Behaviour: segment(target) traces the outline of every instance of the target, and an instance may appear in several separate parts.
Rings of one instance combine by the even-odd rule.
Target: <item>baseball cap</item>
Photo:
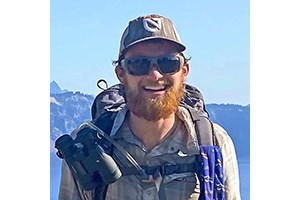
[[[186,48],[182,43],[178,34],[171,20],[165,17],[155,14],[150,14],[152,15],[141,16],[129,22],[129,23],[122,35],[120,43],[119,55],[119,59],[122,57],[128,48],[140,42],[156,39],[161,39],[166,40],[172,42],[177,45],[179,51],[181,52],[185,50]]]

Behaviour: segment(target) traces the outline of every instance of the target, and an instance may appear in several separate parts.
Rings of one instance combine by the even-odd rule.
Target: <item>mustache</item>
[[[156,87],[161,86],[170,87],[174,85],[169,81],[167,80],[150,81],[152,80],[146,80],[139,86],[149,86]]]

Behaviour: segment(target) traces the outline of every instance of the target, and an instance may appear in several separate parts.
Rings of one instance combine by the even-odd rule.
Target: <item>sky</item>
[[[114,73],[114,68],[111,62],[117,58],[121,36],[129,21],[141,15],[155,13],[171,18],[183,42],[187,48],[185,54],[190,58],[190,73],[186,82],[199,88],[203,94],[206,103],[230,103],[244,105],[250,104],[250,1],[231,0],[223,1],[224,0],[206,1],[192,0],[181,3],[169,0],[159,1],[143,1],[133,0],[125,2],[121,0],[106,1],[88,0],[90,1],[50,0],[50,82],[56,81],[62,89],[81,92],[94,95],[100,92],[96,85],[97,80],[102,79],[107,80],[109,85],[119,83]]]

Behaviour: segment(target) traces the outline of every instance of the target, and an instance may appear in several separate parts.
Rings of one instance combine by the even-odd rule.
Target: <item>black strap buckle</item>
[[[169,163],[164,164],[162,167],[161,165],[160,171],[161,175],[169,175],[174,173],[178,173],[179,171],[179,165],[173,165]]]

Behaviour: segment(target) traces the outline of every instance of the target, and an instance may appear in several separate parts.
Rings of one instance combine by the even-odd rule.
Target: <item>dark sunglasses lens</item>
[[[177,72],[180,68],[180,62],[179,57],[173,56],[175,57],[163,57],[158,59],[157,62],[159,66],[161,72],[165,74]]]
[[[133,58],[128,60],[127,60],[126,64],[126,68],[127,68],[130,74],[135,75],[144,75],[148,74],[150,66],[151,61],[149,59],[145,58]]]
[[[151,67],[151,61],[152,59],[156,59],[158,65],[157,67],[162,74],[170,74],[179,71],[181,65],[179,56],[166,56],[164,57],[155,58],[147,57],[137,57],[123,60],[122,64],[124,68],[127,68],[128,72],[132,75],[148,75]]]

